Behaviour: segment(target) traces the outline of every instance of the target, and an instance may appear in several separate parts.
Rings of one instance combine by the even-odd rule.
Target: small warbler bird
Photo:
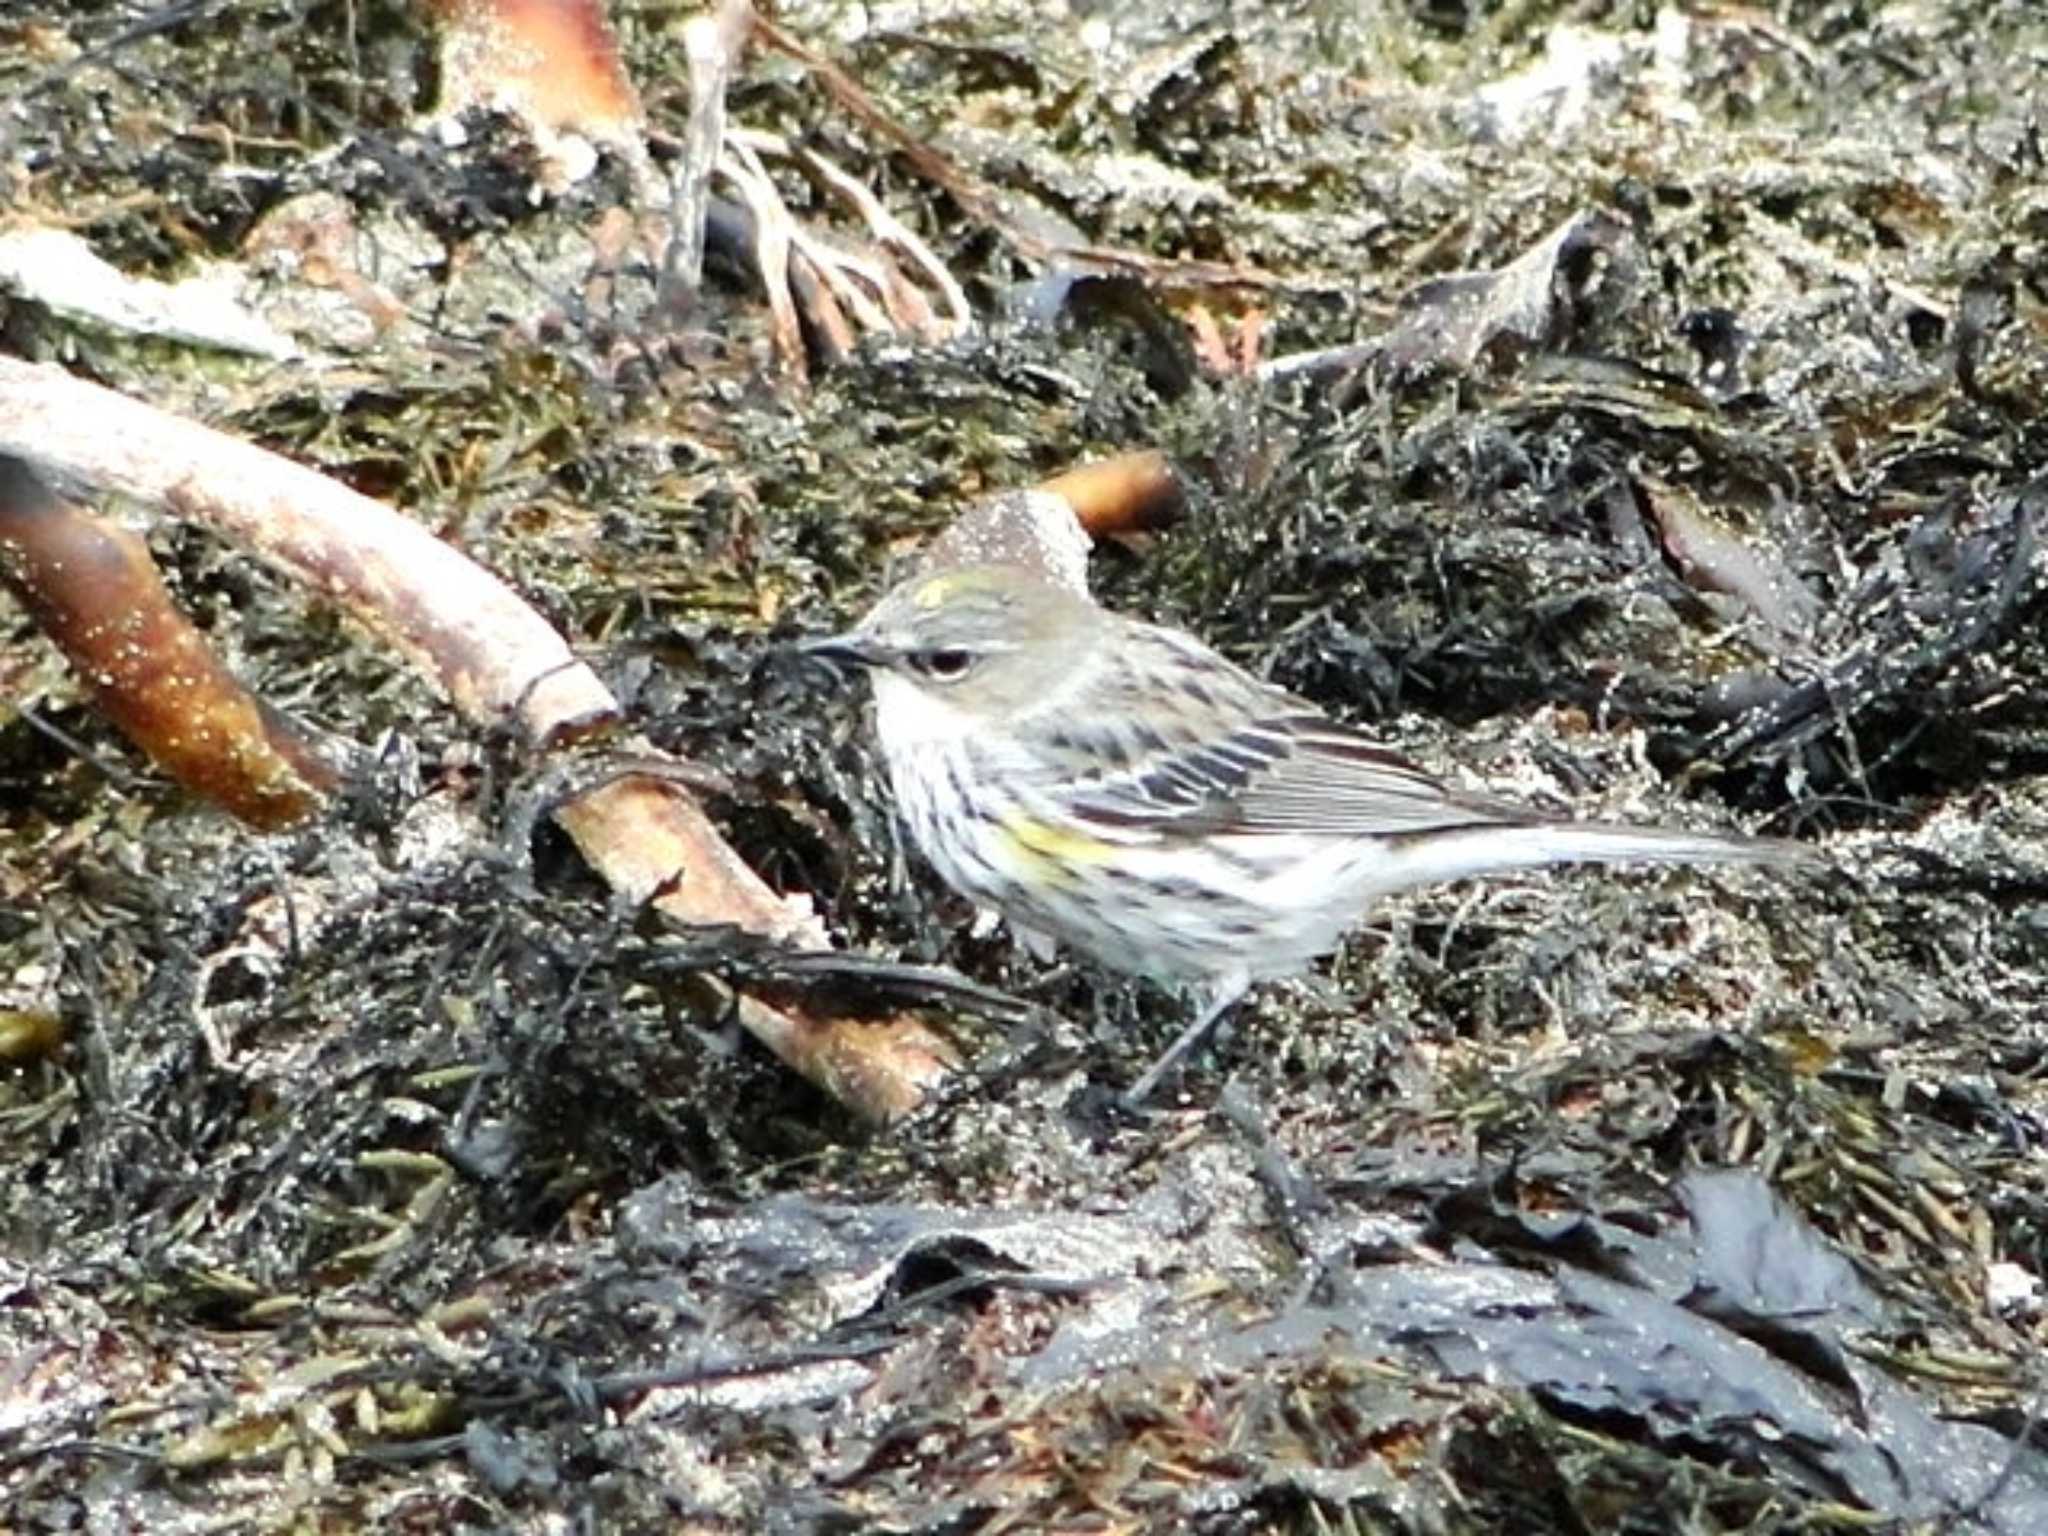
[[[1572,821],[1446,784],[1285,690],[1258,679],[1185,633],[1120,616],[1019,566],[979,565],[922,574],[891,590],[854,630],[805,645],[806,653],[872,674],[878,738],[901,814],[917,846],[950,886],[1005,917],[1035,955],[1062,941],[1112,968],[1200,994],[1200,1014],[1125,1097],[1140,1104],[1253,982],[1295,973],[1329,950],[1379,897],[1432,882],[1577,861],[1795,862],[1806,850],[1781,841]]]

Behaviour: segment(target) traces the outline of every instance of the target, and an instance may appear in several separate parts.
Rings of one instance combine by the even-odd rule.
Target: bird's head
[[[1108,617],[1088,599],[1047,581],[1022,566],[978,565],[923,574],[892,588],[855,629],[803,645],[804,653],[841,665],[864,668],[876,676],[879,697],[908,689],[933,706],[966,720],[996,724],[1043,706],[1061,692]]]

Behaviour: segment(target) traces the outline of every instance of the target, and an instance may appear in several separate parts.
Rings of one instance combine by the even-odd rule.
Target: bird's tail
[[[1394,863],[1399,887],[1575,862],[1621,863],[1750,864],[1790,868],[1815,862],[1817,855],[1806,845],[1785,840],[1589,822],[1543,821],[1512,824],[1483,824],[1460,830],[1438,829],[1399,846]]]

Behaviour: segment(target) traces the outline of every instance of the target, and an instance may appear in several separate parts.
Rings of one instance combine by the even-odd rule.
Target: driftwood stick
[[[0,455],[0,574],[93,694],[102,713],[163,772],[247,823],[270,831],[316,812],[340,777],[315,736],[240,684],[174,602],[144,541],[128,530],[55,496],[22,460]]]
[[[511,715],[539,750],[611,725],[619,711],[608,690],[545,620],[495,577],[406,517],[321,475],[238,439],[46,367],[0,356],[0,452],[37,466],[49,477],[169,508],[256,552],[344,608],[438,681],[466,719],[489,728]],[[829,947],[822,927],[805,905],[779,897],[734,853],[682,782],[633,775],[558,808],[556,818],[612,889],[686,923],[727,923],[803,947]],[[947,1043],[914,1020],[846,1020],[743,996],[735,1004],[739,1020],[780,1058],[860,1113],[886,1120],[918,1104],[953,1059]]]
[[[540,746],[584,734],[616,717],[618,707],[602,683],[545,619],[490,573],[411,519],[317,472],[224,433],[76,378],[57,368],[0,356],[0,451],[45,468],[57,483],[114,493],[188,516],[292,575],[317,594],[339,605],[440,684],[467,719],[490,726],[516,718],[528,742]]]

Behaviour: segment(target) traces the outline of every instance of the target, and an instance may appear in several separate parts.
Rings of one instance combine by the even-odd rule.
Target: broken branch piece
[[[338,772],[309,732],[240,685],[174,603],[146,545],[134,534],[55,496],[22,459],[0,455],[0,574],[92,691],[103,714],[167,775],[253,826],[274,831],[315,811],[338,780]]]

